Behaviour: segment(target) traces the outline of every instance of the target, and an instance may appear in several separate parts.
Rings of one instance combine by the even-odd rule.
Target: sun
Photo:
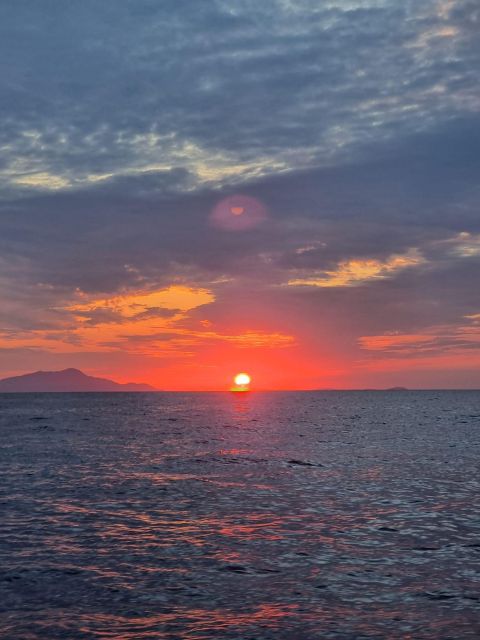
[[[233,381],[233,385],[230,390],[237,392],[245,392],[250,390],[249,386],[251,382],[251,377],[246,373],[242,372],[235,375]]]
[[[249,375],[245,373],[240,373],[235,376],[234,381],[235,385],[239,386],[240,387],[244,387],[249,385],[251,381],[251,379]]]

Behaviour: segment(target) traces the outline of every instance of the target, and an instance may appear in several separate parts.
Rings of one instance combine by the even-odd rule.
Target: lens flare
[[[244,231],[255,228],[264,222],[267,218],[267,211],[265,205],[256,198],[238,194],[226,198],[220,201],[214,208],[209,217],[210,224],[225,231]]]

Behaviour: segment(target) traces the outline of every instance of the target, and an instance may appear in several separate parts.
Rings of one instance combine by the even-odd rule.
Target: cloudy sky
[[[165,389],[224,389],[238,370],[250,372],[258,388],[473,387],[480,386],[480,6],[476,0],[95,0],[13,0],[0,3],[0,182],[0,378],[39,369],[75,368],[121,381],[144,381]]]

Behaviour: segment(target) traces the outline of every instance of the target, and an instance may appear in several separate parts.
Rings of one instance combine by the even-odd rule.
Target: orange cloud
[[[293,286],[338,287],[357,286],[369,281],[380,280],[392,277],[398,272],[407,268],[422,265],[426,261],[416,248],[403,255],[392,255],[388,260],[384,261],[373,259],[353,259],[339,263],[336,269],[313,275],[308,277],[289,280],[287,284]]]
[[[405,334],[399,335],[395,334],[387,335],[364,336],[359,338],[359,342],[362,348],[369,350],[388,350],[416,346],[427,343],[432,341],[432,335],[416,334]]]
[[[23,348],[47,351],[51,353],[107,352],[120,351],[124,353],[162,358],[192,358],[202,346],[218,343],[231,346],[235,349],[277,349],[295,345],[295,337],[274,331],[259,331],[252,328],[233,333],[215,331],[211,322],[206,319],[199,323],[199,328],[191,329],[182,324],[190,310],[213,303],[216,297],[210,290],[174,285],[165,289],[146,292],[137,292],[101,298],[91,298],[82,293],[77,293],[77,300],[58,309],[66,326],[46,329],[17,332],[0,331],[0,348]]]
[[[361,365],[373,371],[443,368],[450,369],[462,369],[480,366],[480,326],[478,322],[480,314],[474,314],[466,317],[470,324],[461,323],[454,325],[434,326],[419,334],[392,334],[365,336],[359,338],[359,343],[362,348],[368,351],[385,352],[385,358],[365,361]]]
[[[78,302],[65,308],[70,311],[92,312],[98,309],[110,309],[122,314],[126,319],[152,308],[177,309],[183,311],[187,311],[204,304],[209,304],[215,300],[213,293],[205,289],[199,289],[183,286],[174,285],[165,289],[148,292],[139,292],[106,298],[85,300],[85,302]],[[84,298],[84,293],[79,295]]]

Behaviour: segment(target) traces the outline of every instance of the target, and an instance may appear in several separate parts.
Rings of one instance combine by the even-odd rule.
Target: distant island
[[[154,387],[147,384],[128,383],[122,384],[106,379],[89,376],[77,369],[69,368],[61,371],[39,371],[19,376],[11,377],[0,380],[0,393],[11,392],[123,392],[136,392],[157,391]]]

